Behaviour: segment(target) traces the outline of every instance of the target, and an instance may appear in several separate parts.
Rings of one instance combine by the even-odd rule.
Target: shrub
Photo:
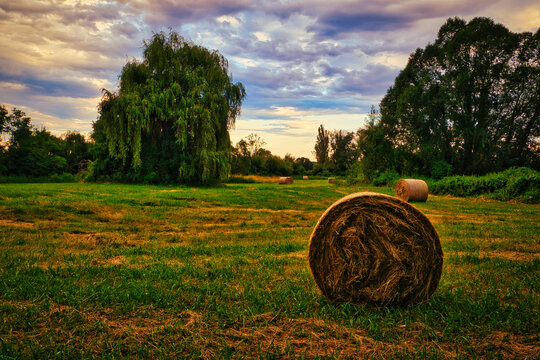
[[[367,182],[366,181],[366,180],[363,173],[361,164],[357,162],[356,162],[347,169],[346,177],[346,181],[348,185],[354,185]]]
[[[227,181],[227,183],[236,183],[240,184],[245,183],[256,183],[256,181],[254,179],[250,178],[235,176],[231,176]]]
[[[443,178],[451,175],[452,170],[452,166],[445,161],[443,160],[439,160],[441,161],[434,161],[431,170],[431,177],[436,180],[439,180]]]
[[[77,182],[78,180],[76,176],[72,174],[68,173],[63,173],[61,174],[56,174],[49,176],[30,177],[22,176],[0,176],[0,183],[60,183]]]
[[[386,170],[378,175],[373,181],[372,184],[375,186],[394,186],[397,181],[400,177],[400,175],[394,170]]]
[[[433,183],[430,187],[430,191],[434,194],[448,194],[456,196],[470,196],[487,195],[492,198],[502,200],[509,200],[513,199],[528,203],[540,203],[540,172],[527,168],[523,167],[521,168],[512,168],[502,172],[489,174],[481,177],[471,176],[457,176],[447,177]]]
[[[61,183],[77,182],[77,178],[74,174],[68,173],[63,173],[61,174],[55,174],[50,176],[50,182]]]
[[[143,184],[148,184],[155,185],[160,183],[161,181],[160,176],[154,171],[152,171],[144,176]]]

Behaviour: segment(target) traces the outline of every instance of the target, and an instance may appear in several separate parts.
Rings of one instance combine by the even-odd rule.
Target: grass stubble
[[[432,221],[439,234],[444,252],[444,268],[438,290],[427,302],[408,308],[381,308],[331,304],[320,294],[309,271],[307,256],[308,239],[321,213],[338,198],[353,192],[367,190],[393,194],[393,189],[337,186],[320,179],[279,186],[274,183],[232,184],[219,188],[200,188],[102,184],[0,184],[0,358],[106,358],[300,358],[444,359],[448,358],[537,359],[540,352],[540,240],[539,206],[469,198],[430,196],[428,202],[414,205]]]

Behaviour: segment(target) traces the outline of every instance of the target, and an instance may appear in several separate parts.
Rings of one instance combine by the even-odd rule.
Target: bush
[[[154,185],[159,184],[161,180],[159,175],[155,172],[153,171],[144,176],[143,184],[149,184]]]
[[[436,180],[439,180],[443,178],[451,175],[452,171],[452,166],[445,161],[443,160],[439,160],[441,161],[434,161],[431,170],[431,177]]]
[[[77,182],[78,181],[77,177],[73,174],[69,173],[64,173],[60,174],[55,174],[50,176],[50,182],[61,183]]]
[[[249,178],[236,176],[232,176],[225,182],[230,183],[236,183],[240,184],[247,183],[256,183],[255,179]]]
[[[363,173],[361,164],[357,162],[356,162],[348,168],[346,175],[346,181],[348,185],[354,185],[367,182],[366,181],[366,180]]]
[[[396,183],[398,179],[399,181],[400,176],[395,170],[387,170],[377,176],[371,183],[375,186],[394,186]]]
[[[502,172],[489,174],[481,177],[471,176],[457,176],[447,177],[435,182],[431,185],[430,190],[433,194],[447,194],[457,196],[470,196],[487,195],[492,198],[500,200],[509,200],[513,199],[528,203],[540,203],[540,172],[527,168],[523,167],[521,168],[512,168]]]
[[[49,176],[30,177],[22,176],[0,176],[0,183],[60,183],[77,182],[78,180],[76,176],[72,174],[68,173],[64,173],[60,174],[56,174]]]

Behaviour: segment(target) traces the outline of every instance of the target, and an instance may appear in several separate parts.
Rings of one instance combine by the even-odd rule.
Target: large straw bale
[[[335,182],[335,178],[333,177],[329,177],[328,179],[328,183],[334,183]]]
[[[307,176],[303,176],[303,180],[309,180],[309,177]]]
[[[294,181],[292,177],[280,177],[279,180],[279,184],[292,184]]]
[[[308,259],[312,274],[322,293],[330,300],[337,303],[345,302],[354,304],[389,305],[405,306],[427,300],[437,288],[442,271],[443,255],[438,234],[428,219],[418,210],[411,205],[396,198],[382,194],[366,192],[349,195],[337,201],[326,210],[319,220],[310,238]]]
[[[416,179],[400,179],[397,183],[395,188],[395,192],[396,196],[402,200],[408,202],[425,202],[428,197],[428,186],[426,182],[422,180]]]

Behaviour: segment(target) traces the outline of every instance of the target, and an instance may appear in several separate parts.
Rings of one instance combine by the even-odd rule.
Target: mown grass
[[[322,212],[335,200],[353,191],[372,190],[392,194],[390,188],[364,188],[329,185],[326,181],[310,180],[282,186],[272,183],[232,184],[219,188],[203,188],[94,184],[0,184],[0,358],[108,358],[316,358],[435,359],[443,358],[536,359],[540,350],[540,206],[474,199],[431,196],[426,204],[414,204],[432,220],[440,235],[445,255],[444,271],[438,290],[428,302],[406,309],[373,308],[331,304],[319,294],[307,264],[307,246],[310,233]]]

